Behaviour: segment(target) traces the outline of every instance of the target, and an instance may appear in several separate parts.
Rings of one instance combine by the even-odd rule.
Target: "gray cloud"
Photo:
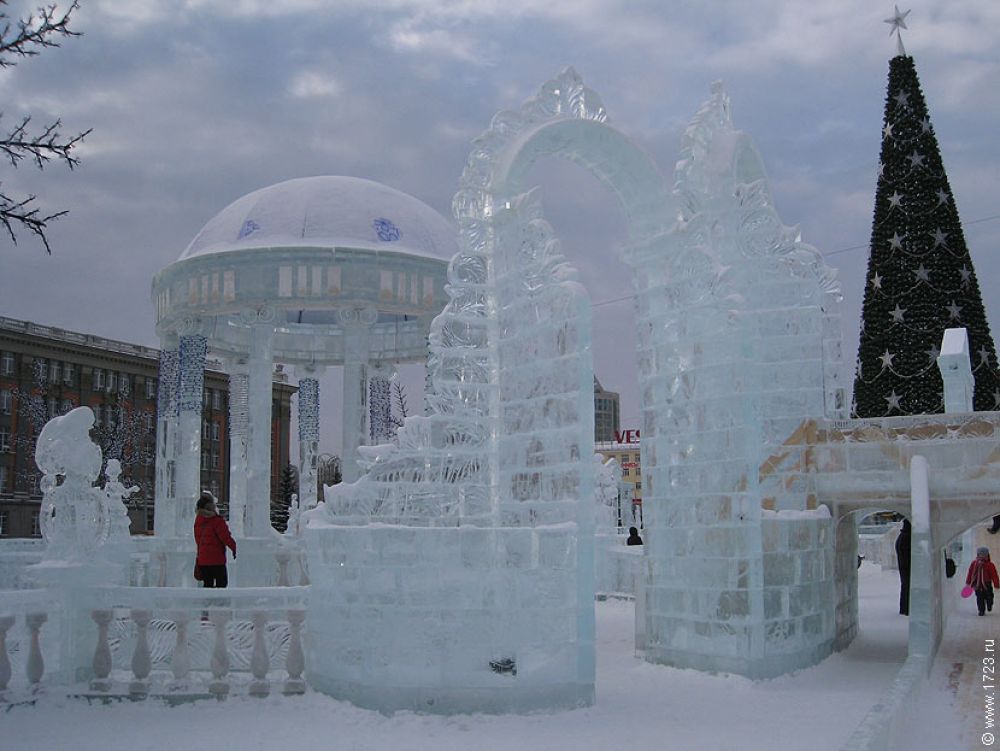
[[[153,274],[173,261],[207,220],[240,195],[281,180],[312,174],[350,174],[378,180],[413,194],[447,215],[472,138],[486,129],[495,110],[514,107],[567,64],[573,64],[604,100],[613,122],[652,155],[670,181],[681,132],[718,77],[726,79],[737,123],[758,142],[784,223],[800,225],[804,239],[826,253],[868,243],[888,60],[895,48],[881,20],[891,15],[893,3],[847,0],[821,7],[805,2],[672,2],[481,0],[461,2],[401,0],[236,0],[224,3],[201,0],[87,0],[78,18],[85,36],[0,74],[7,119],[23,111],[64,119],[68,131],[93,127],[78,171],[0,171],[6,187],[38,193],[46,208],[69,208],[72,214],[52,227],[53,257],[47,257],[28,236],[16,249],[3,240],[0,314],[156,345],[148,287]],[[984,0],[953,0],[944,8],[928,2],[916,3],[904,41],[916,60],[962,217],[968,222],[996,214],[1000,157],[994,141],[1000,114],[1000,59],[991,34],[1000,21],[1000,5]],[[613,254],[624,228],[610,195],[573,166],[541,164],[536,171],[550,218],[595,302],[628,295],[630,278]],[[631,304],[624,300],[594,310],[597,371],[605,386],[626,393],[625,417],[635,415],[634,353],[630,346]],[[1000,220],[968,225],[967,236],[994,326],[999,326]],[[846,337],[855,341],[867,253],[857,249],[829,256],[844,280]]]

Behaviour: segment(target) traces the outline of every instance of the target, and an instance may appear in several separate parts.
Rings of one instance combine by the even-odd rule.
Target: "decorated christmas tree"
[[[899,53],[890,63],[880,159],[854,391],[853,413],[859,417],[924,414],[944,411],[942,379],[936,362],[943,333],[948,328],[967,328],[972,371],[975,381],[974,410],[1000,409],[1000,384],[995,347],[988,325],[978,283],[912,58],[906,55],[899,42]],[[906,28],[897,7],[892,29]]]

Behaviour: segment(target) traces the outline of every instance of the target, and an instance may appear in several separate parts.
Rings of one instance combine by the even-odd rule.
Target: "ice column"
[[[229,436],[230,458],[229,513],[229,523],[233,534],[240,537],[245,536],[245,522],[247,503],[247,457],[249,426],[249,414],[248,391],[249,387],[248,364],[245,358],[235,358],[228,364],[229,376]]]
[[[319,428],[319,384],[316,365],[309,365],[297,369],[298,381],[298,427],[300,447],[299,452],[299,498],[304,499],[303,508],[308,508],[316,504],[318,489],[317,463]]]
[[[273,389],[273,341],[274,337],[273,312],[264,308],[246,315],[244,319],[250,326],[250,350],[248,380],[248,413],[246,491],[247,505],[245,513],[244,535],[248,537],[261,537],[267,535],[270,528],[272,401]]]
[[[395,433],[392,414],[392,381],[397,375],[392,367],[380,364],[376,364],[369,369],[369,435],[372,445],[376,445],[391,442]]]
[[[342,475],[344,483],[354,482],[360,475],[357,447],[366,443],[365,439],[367,396],[367,375],[369,352],[369,332],[377,317],[376,311],[369,309],[338,310],[338,317],[343,330],[344,342],[342,454]]]
[[[908,651],[909,655],[927,655],[932,662],[940,640],[940,623],[934,623],[931,614],[932,595],[940,596],[940,591],[932,592],[935,587],[940,588],[940,576],[932,577],[932,572],[937,570],[932,564],[931,550],[932,546],[930,522],[929,467],[927,459],[921,455],[914,455],[910,461],[911,515],[912,532],[911,541],[911,572],[910,585]]]
[[[177,395],[179,371],[179,355],[177,342],[165,338],[161,345],[157,398],[157,418],[155,480],[154,529],[159,536],[176,536],[176,484],[175,480],[178,412]]]
[[[200,333],[181,335],[179,348],[178,407],[178,442],[176,460],[175,526],[172,533],[176,536],[189,534],[194,522],[194,504],[200,492],[201,427],[204,373],[207,344],[206,337]]]

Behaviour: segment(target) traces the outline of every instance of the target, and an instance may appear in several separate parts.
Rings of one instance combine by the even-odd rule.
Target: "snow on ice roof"
[[[456,231],[441,214],[414,197],[380,183],[360,178],[341,176],[316,176],[289,180],[249,193],[230,204],[208,222],[181,255],[179,260],[236,250],[278,247],[345,247],[399,252],[440,259],[451,259],[457,249]]]

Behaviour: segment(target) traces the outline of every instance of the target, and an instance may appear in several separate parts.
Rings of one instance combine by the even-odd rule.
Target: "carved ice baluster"
[[[305,683],[301,677],[304,670],[304,655],[302,647],[300,630],[305,618],[306,611],[302,609],[292,609],[287,611],[287,617],[290,629],[290,638],[286,661],[286,668],[288,677],[284,684],[283,693],[288,695],[305,693]]]
[[[171,662],[171,668],[174,678],[171,688],[176,689],[186,687],[190,667],[190,654],[187,642],[187,628],[191,613],[181,610],[171,612],[170,616],[174,623],[176,630],[176,640]]]
[[[0,697],[2,697],[2,692],[6,690],[12,673],[6,646],[6,634],[15,621],[14,616],[4,616],[0,618]]]
[[[269,667],[269,657],[265,642],[265,634],[267,623],[267,612],[258,610],[251,613],[251,620],[253,624],[254,641],[250,664],[251,671],[255,680],[250,684],[249,692],[251,696],[265,697],[270,693],[270,687],[267,678]]]
[[[47,613],[28,613],[25,620],[30,632],[30,643],[26,669],[26,674],[33,691],[38,691],[44,672],[44,661],[42,656],[39,638],[42,625],[47,621]]]
[[[131,662],[131,666],[134,678],[129,687],[130,696],[138,698],[146,696],[148,692],[148,685],[147,680],[151,671],[151,658],[148,640],[148,626],[151,619],[150,611],[142,609],[131,609],[130,614],[137,627],[137,638]]]
[[[105,692],[110,690],[111,684],[109,678],[112,667],[112,656],[108,640],[108,628],[113,616],[113,610],[92,610],[91,615],[98,628],[97,641],[92,663],[94,677],[89,684],[92,690]]]
[[[213,680],[210,684],[209,691],[219,699],[225,698],[229,691],[228,675],[230,662],[227,649],[226,632],[226,625],[231,616],[231,612],[223,608],[210,608],[209,613],[209,619],[215,627],[215,638],[211,661],[211,669],[213,676]]]

